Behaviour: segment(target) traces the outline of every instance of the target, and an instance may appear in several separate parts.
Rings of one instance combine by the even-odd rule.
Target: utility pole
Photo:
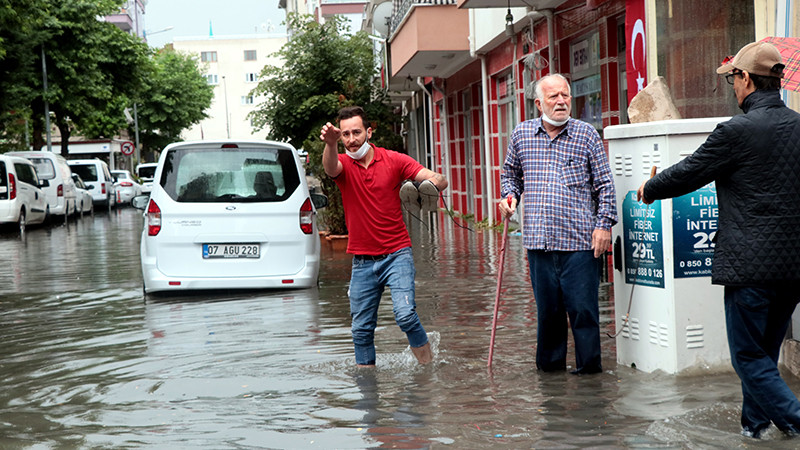
[[[224,91],[225,104],[226,126],[227,134],[227,138],[230,139],[230,123],[228,109],[227,87],[225,75],[222,76],[223,81]]]

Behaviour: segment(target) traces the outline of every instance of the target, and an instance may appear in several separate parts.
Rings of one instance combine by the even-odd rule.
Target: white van
[[[108,208],[109,211],[116,206],[116,190],[115,183],[106,163],[99,159],[86,159],[82,160],[68,160],[68,163],[73,173],[77,173],[84,182],[92,196],[95,206],[99,205]]]
[[[45,193],[40,188],[49,182],[39,180],[36,173],[36,169],[30,161],[24,158],[0,154],[0,224],[6,224],[13,223],[18,224],[20,235],[24,237],[27,224],[43,223],[48,215],[48,206]]]
[[[136,166],[136,176],[140,179],[141,185],[142,194],[148,194],[152,191],[153,187],[153,182],[155,173],[158,163],[143,163]]]
[[[318,194],[310,194],[304,172],[292,146],[280,142],[227,140],[171,143],[161,153],[152,193],[134,198],[133,207],[146,210],[140,252],[145,294],[166,291],[217,289],[308,288],[317,285],[320,260],[320,243],[316,220],[316,209],[327,205],[327,198]]]
[[[58,153],[43,151],[24,151],[22,152],[10,152],[5,154],[25,158],[32,162],[36,169],[39,180],[47,180],[49,185],[43,188],[48,202],[50,215],[61,216],[66,220],[67,216],[72,215],[78,212],[77,203],[77,193],[71,170],[65,158]]]

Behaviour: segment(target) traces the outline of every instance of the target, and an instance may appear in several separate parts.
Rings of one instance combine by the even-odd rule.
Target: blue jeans
[[[410,346],[415,348],[423,346],[428,342],[427,334],[421,324],[416,312],[414,279],[415,273],[412,251],[409,246],[378,260],[362,259],[354,256],[352,267],[352,272],[349,293],[352,323],[351,328],[355,352],[356,363],[362,365],[374,365],[376,358],[374,343],[374,331],[377,325],[378,309],[381,297],[386,287],[390,287],[395,320],[402,331],[406,333]]]
[[[770,288],[754,287],[734,287],[726,286],[724,296],[728,341],[733,368],[741,379],[743,398],[741,422],[744,433],[757,438],[773,422],[783,433],[796,434],[800,433],[800,402],[781,377],[777,366],[780,348],[786,334],[794,309],[800,299],[796,286],[783,286]]]
[[[567,317],[571,326],[575,345],[576,368],[573,373],[596,373],[602,371],[599,325],[599,307],[598,302],[599,276],[598,259],[594,258],[593,251],[559,252],[527,250],[531,281],[537,308],[537,339],[536,362],[537,368],[544,371],[566,370],[568,328]]]

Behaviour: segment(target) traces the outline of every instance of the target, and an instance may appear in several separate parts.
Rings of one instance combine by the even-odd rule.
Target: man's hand
[[[341,136],[341,130],[329,122],[321,128],[320,138],[325,144],[322,160],[324,170],[327,175],[334,178],[340,174],[343,169],[342,163],[338,161],[338,142]]]
[[[637,200],[646,204],[652,204],[654,200],[651,200],[645,199],[644,194],[644,188],[647,182],[648,181],[646,181],[642,183],[637,192]]]
[[[611,230],[595,229],[592,235],[592,248],[594,251],[594,257],[599,258],[609,247],[611,243]]]
[[[323,126],[321,131],[320,138],[323,141],[328,145],[337,146],[339,140],[341,136],[341,130],[329,122]]]
[[[498,205],[502,218],[505,219],[513,215],[516,209],[517,203],[517,199],[513,196],[509,206],[508,198],[501,199]]]

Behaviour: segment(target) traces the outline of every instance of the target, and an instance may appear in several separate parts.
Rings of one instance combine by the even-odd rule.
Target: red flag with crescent
[[[626,64],[627,92],[629,105],[633,97],[647,85],[646,53],[645,0],[626,0],[626,20],[625,24],[626,40],[626,54],[625,58]]]

